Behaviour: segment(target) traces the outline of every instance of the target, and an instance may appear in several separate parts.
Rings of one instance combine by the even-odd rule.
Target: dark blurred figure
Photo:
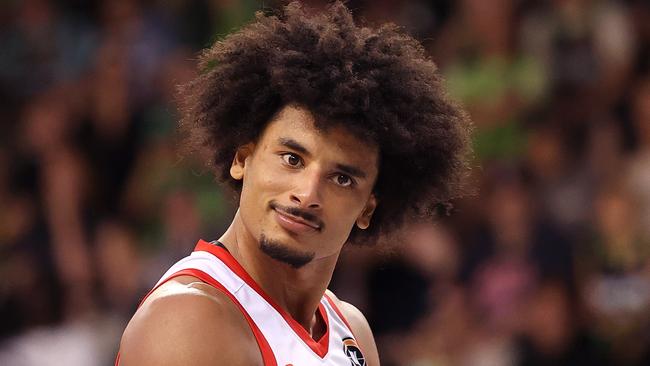
[[[586,366],[611,365],[612,361],[606,344],[590,335],[586,328],[582,324],[585,319],[579,305],[579,299],[575,299],[575,290],[571,290],[564,282],[549,280],[542,283],[532,296],[528,300],[525,312],[526,319],[522,334],[518,341],[519,347],[518,365],[527,366],[543,366],[547,365],[560,366]]]

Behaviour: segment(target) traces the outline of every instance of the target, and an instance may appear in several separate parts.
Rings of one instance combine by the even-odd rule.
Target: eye
[[[284,162],[288,165],[292,167],[298,167],[302,165],[302,161],[301,159],[298,155],[291,153],[282,153],[281,156]]]
[[[355,183],[354,182],[351,177],[348,176],[343,174],[337,174],[334,178],[336,184],[343,187],[347,187],[351,186]]]

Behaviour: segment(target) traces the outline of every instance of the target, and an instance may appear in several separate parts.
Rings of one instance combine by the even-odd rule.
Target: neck
[[[227,247],[231,254],[266,293],[284,310],[295,320],[305,328],[309,334],[314,334],[319,326],[316,311],[323,295],[329,283],[338,258],[338,254],[322,258],[316,258],[302,267],[297,269],[269,257],[261,251],[258,238],[252,237],[243,224],[239,211],[237,211],[233,222],[219,240]]]

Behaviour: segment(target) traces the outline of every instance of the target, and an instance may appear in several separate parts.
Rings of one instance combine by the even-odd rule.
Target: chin
[[[261,233],[259,241],[260,249],[264,254],[277,261],[297,269],[303,267],[314,259],[315,253],[312,251],[297,249],[289,242],[295,242],[295,239],[287,240],[276,237],[271,238]]]

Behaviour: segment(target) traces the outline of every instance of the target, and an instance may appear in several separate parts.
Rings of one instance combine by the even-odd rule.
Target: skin
[[[326,291],[341,250],[355,224],[363,230],[369,226],[377,201],[372,192],[378,171],[378,148],[353,136],[341,125],[322,131],[315,128],[313,116],[301,106],[289,105],[282,109],[268,125],[257,142],[241,146],[234,157],[230,172],[232,177],[243,182],[239,208],[230,226],[220,240],[257,283],[316,340],[325,333],[325,323],[316,313],[320,299]],[[173,279],[153,292],[140,307],[128,325],[122,339],[120,365],[262,365],[262,359],[255,339],[245,318],[228,297],[210,286],[191,276],[183,276]],[[348,320],[368,365],[379,365],[377,349],[368,323],[359,310],[328,292]],[[261,248],[261,237],[272,243],[277,251],[307,261],[298,265]]]

